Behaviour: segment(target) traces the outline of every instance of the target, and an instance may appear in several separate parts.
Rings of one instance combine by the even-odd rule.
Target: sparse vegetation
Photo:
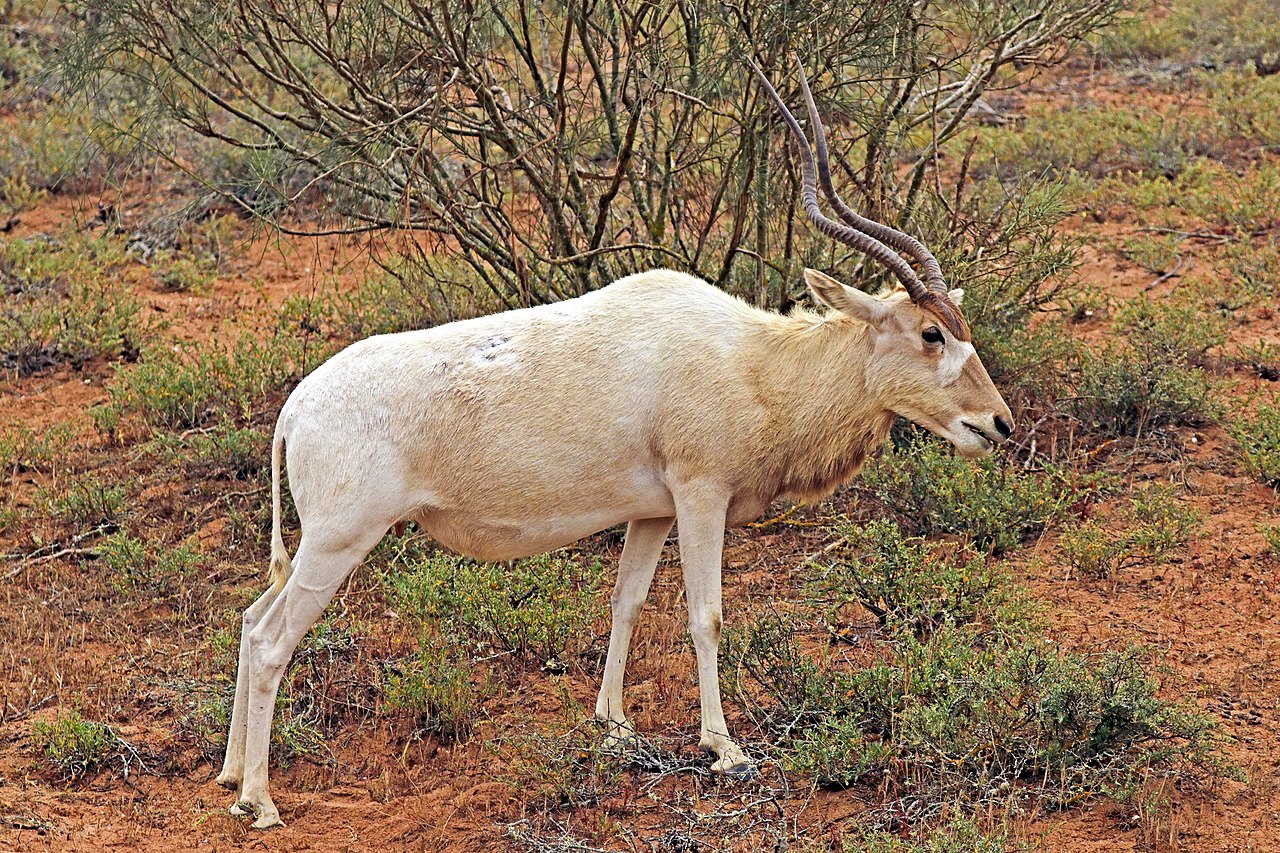
[[[882,626],[907,629],[923,635],[944,624],[966,624],[1004,607],[1012,607],[1018,594],[982,554],[940,554],[926,540],[903,537],[895,522],[882,520],[862,526],[838,524],[831,529],[843,546],[827,552],[830,556],[819,562],[811,588],[817,599],[831,608],[830,622],[836,624],[840,607],[856,603],[872,613]]]
[[[446,738],[457,740],[467,737],[473,728],[477,707],[486,692],[471,683],[475,669],[468,661],[451,657],[444,643],[438,641],[422,648],[416,657],[389,665],[384,686],[386,702],[389,709],[409,711],[416,716],[419,728],[437,733]]]
[[[863,472],[864,487],[875,500],[900,518],[903,524],[918,535],[949,534],[964,537],[976,547],[995,555],[1015,547],[1062,515],[1080,496],[1061,474],[1049,472],[1040,475],[1021,472],[1002,457],[990,457],[975,463],[957,457],[946,445],[931,437],[913,433],[905,443],[887,452]],[[1077,486],[1085,491],[1093,487],[1093,478],[1087,478]]]
[[[137,318],[138,305],[121,281],[126,263],[118,248],[108,241],[74,239],[67,242],[35,238],[0,240],[0,286],[6,295],[0,310],[0,372],[19,377],[34,374],[66,363],[79,369],[95,357],[132,358],[147,332]]]
[[[1259,405],[1255,417],[1238,420],[1231,424],[1231,433],[1239,444],[1241,458],[1247,471],[1261,482],[1274,486],[1280,486],[1280,406],[1264,405]]]
[[[1166,560],[1173,551],[1184,546],[1200,527],[1200,516],[1196,511],[1180,506],[1173,491],[1159,486],[1149,486],[1134,494],[1131,500],[1112,517],[1106,520],[1094,519],[1064,531],[1060,545],[1070,565],[1084,574],[1099,577],[1108,577],[1124,568],[1145,563],[1158,564]]]
[[[294,342],[282,336],[269,337],[265,342],[244,334],[229,349],[198,347],[185,350],[181,347],[157,345],[144,349],[138,362],[130,370],[119,372],[109,387],[111,400],[94,413],[100,427],[114,430],[126,416],[135,416],[149,429],[184,430],[222,419],[245,419],[252,414],[253,406],[268,390],[279,387],[294,376],[293,362]]]
[[[73,780],[99,769],[110,759],[118,744],[118,739],[112,728],[104,723],[84,718],[78,710],[72,709],[64,714],[60,714],[50,721],[34,721],[31,726],[32,739],[36,748],[63,778]]]
[[[815,656],[800,649],[807,622],[802,615],[758,614],[732,630],[725,646],[726,686],[778,743],[781,755],[793,772],[811,774],[820,783],[840,789],[864,780],[892,788],[904,797],[956,798],[965,803],[1031,801],[1056,807],[1127,790],[1148,773],[1169,769],[1192,774],[1224,771],[1220,736],[1211,720],[1189,707],[1159,699],[1148,654],[1135,647],[1083,655],[1055,647],[1023,610],[1006,606],[1016,594],[1005,579],[991,576],[991,593],[950,610],[934,605],[929,632],[919,632],[920,619],[883,621],[881,631],[860,634],[871,646],[852,656],[834,650]],[[872,568],[845,568],[849,576],[892,568],[896,589],[937,589],[938,555],[932,547],[896,537],[889,526],[861,532],[864,551],[855,553]],[[873,613],[887,609],[878,598],[869,605]],[[830,569],[821,570],[824,583],[832,576]]]
[[[439,553],[397,568],[383,577],[395,600],[409,613],[421,619],[440,620],[447,635],[482,653],[507,653],[533,660],[551,672],[563,671],[588,646],[592,625],[605,613],[600,594],[605,571],[599,558],[577,558],[559,552],[504,564],[480,563]]]
[[[188,546],[167,547],[153,543],[148,543],[120,531],[104,539],[98,547],[103,569],[117,590],[125,596],[135,596],[140,593],[148,593],[162,598],[178,593],[201,557],[199,552]]]

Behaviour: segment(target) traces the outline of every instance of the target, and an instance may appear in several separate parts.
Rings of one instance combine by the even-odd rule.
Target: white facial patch
[[[945,387],[957,382],[968,360],[975,355],[976,351],[972,343],[949,339],[945,345],[943,357],[938,368],[940,385]]]

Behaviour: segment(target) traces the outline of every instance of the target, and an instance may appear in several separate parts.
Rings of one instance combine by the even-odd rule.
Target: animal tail
[[[291,560],[284,542],[281,530],[282,519],[281,492],[281,467],[284,445],[284,419],[280,418],[277,422],[273,439],[271,462],[272,488],[272,532],[270,570],[269,577],[276,593],[280,593],[292,573]]]

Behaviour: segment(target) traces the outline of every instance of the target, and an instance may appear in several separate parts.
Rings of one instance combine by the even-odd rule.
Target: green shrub
[[[417,292],[426,287],[422,282],[400,280],[404,275],[385,274],[372,277],[355,290],[338,290],[315,296],[293,296],[286,301],[282,309],[282,320],[288,327],[314,330],[320,340],[353,341],[375,335],[393,333],[432,326],[443,319],[431,304],[423,302]],[[322,353],[317,355],[317,360],[324,357]]]
[[[1031,107],[1014,132],[1006,128],[987,129],[981,133],[989,159],[999,165],[1002,176],[1007,178],[1049,169],[1058,174],[1077,172],[1098,178],[1115,173],[1124,173],[1173,177],[1183,171],[1196,159],[1192,151],[1203,120],[1182,114],[1166,114],[1149,107],[1129,103],[1121,107],[1088,105],[1072,108],[1046,105]]]
[[[1122,342],[1109,344],[1100,351],[1085,350],[1081,354],[1074,396],[1067,402],[1067,408],[1090,429],[1107,436],[1142,436],[1169,426],[1202,424],[1213,418],[1215,410],[1210,398],[1212,383],[1201,368],[1170,361],[1151,348],[1138,349]]]
[[[1149,486],[1137,492],[1117,516],[1104,521],[1096,519],[1063,532],[1060,543],[1071,567],[1092,576],[1107,577],[1124,568],[1145,563],[1163,563],[1173,551],[1182,547],[1200,528],[1200,514],[1193,509],[1180,507],[1172,489],[1156,486]]]
[[[131,355],[148,332],[137,319],[139,306],[122,280],[125,262],[117,247],[102,240],[70,239],[66,244],[35,238],[0,241],[0,283],[7,295],[0,306],[0,370],[25,376],[64,364],[78,368],[98,356],[119,357]]]
[[[945,813],[940,820],[932,821],[924,833],[915,833],[917,840],[904,837],[903,833],[856,828],[843,840],[842,853],[1004,853],[1008,849],[1007,834],[1003,828],[984,831],[972,817]]]
[[[784,757],[784,765],[788,771],[812,779],[821,787],[834,790],[842,790],[851,786],[874,772],[882,771],[895,756],[896,750],[878,737],[868,737],[860,722],[850,717],[825,717],[815,721],[813,725],[801,728],[798,735],[789,744]]]
[[[1262,535],[1274,558],[1280,558],[1280,525],[1259,525],[1259,531]]]
[[[56,102],[51,105],[42,105],[39,110],[24,110],[0,127],[0,149],[7,153],[0,161],[0,180],[8,179],[20,182],[31,189],[54,192],[91,192],[102,188],[111,170],[128,158],[129,140],[103,131],[87,112],[74,109],[70,104]]]
[[[468,642],[473,648],[513,654],[523,658],[534,658],[550,671],[562,671],[569,657],[583,650],[589,641],[592,624],[604,616],[606,603],[601,593],[605,573],[599,559],[582,560],[558,552],[505,564],[481,563],[442,554],[416,560],[383,575],[398,605],[419,619],[440,621],[444,633]]]
[[[1124,303],[1116,312],[1115,330],[1132,348],[1147,351],[1152,359],[1177,364],[1196,364],[1202,361],[1209,350],[1222,344],[1226,339],[1227,321],[1220,313],[1210,311],[1190,298],[1157,301],[1141,296]]]
[[[189,477],[202,480],[252,480],[265,479],[270,457],[270,434],[251,427],[239,427],[229,417],[201,431],[185,434],[160,433],[149,443],[148,448],[154,450],[168,461],[182,465]]]
[[[1235,421],[1230,426],[1230,432],[1240,446],[1240,455],[1249,474],[1265,484],[1280,488],[1280,406],[1263,405],[1258,406],[1255,417]]]
[[[202,292],[215,281],[217,276],[216,265],[204,259],[194,259],[186,257],[172,257],[166,252],[162,252],[156,261],[156,278],[165,290],[183,292]]]
[[[146,591],[160,597],[167,597],[180,591],[193,572],[201,556],[199,551],[189,546],[169,548],[137,539],[122,530],[103,540],[98,549],[103,564],[110,573],[113,586],[123,594],[132,595],[140,591]]]
[[[997,609],[1010,605],[1013,591],[1004,577],[980,554],[943,555],[926,540],[903,537],[896,523],[883,519],[861,526],[844,523],[833,526],[831,532],[839,536],[844,546],[832,550],[815,568],[816,574],[809,587],[819,600],[835,608],[855,602],[870,611],[882,625],[900,626],[923,635],[942,623],[959,624],[990,618]]]
[[[389,667],[384,682],[384,693],[387,705],[391,710],[406,710],[416,715],[419,729],[437,732],[441,737],[454,741],[466,738],[473,728],[481,693],[473,683],[474,666],[468,661],[452,658],[442,643],[424,644],[416,657]]]
[[[35,746],[44,756],[65,778],[74,779],[98,769],[110,759],[119,741],[111,727],[103,723],[83,718],[78,711],[73,709],[49,722],[39,721],[32,722],[32,736]]]
[[[296,343],[279,335],[262,342],[245,333],[228,349],[198,347],[190,351],[167,346],[155,346],[145,349],[138,364],[127,370],[119,370],[108,388],[111,399],[94,413],[101,429],[120,423],[125,415],[134,415],[152,429],[184,430],[214,421],[246,417],[251,414],[253,403],[269,391],[282,386],[293,378],[296,355]]]
[[[96,475],[88,474],[81,477],[75,477],[53,489],[40,492],[53,515],[77,527],[86,528],[112,524],[118,521],[125,512],[126,489],[123,484],[111,485],[103,483]]]
[[[565,720],[559,724],[535,723],[519,731],[503,734],[485,745],[494,756],[498,779],[516,790],[522,799],[553,808],[574,808],[599,804],[609,793],[616,793],[624,767],[614,752],[603,747],[595,722],[581,724],[587,710],[565,692],[561,696]]]
[[[864,488],[879,502],[898,515],[909,529],[921,535],[941,533],[963,536],[977,548],[995,554],[1017,546],[1063,514],[1079,497],[1061,474],[1051,473],[1040,475],[1020,471],[999,454],[975,462],[954,455],[943,441],[917,433],[901,446],[890,449],[863,470]]]
[[[1265,304],[1267,300],[1280,299],[1280,244],[1274,236],[1261,240],[1238,241],[1227,244],[1222,251],[1229,272],[1242,297],[1251,300],[1258,300]]]
[[[1214,385],[1203,368],[1209,351],[1225,342],[1227,321],[1219,312],[1207,308],[1195,293],[1157,302],[1143,296],[1122,305],[1116,313],[1115,327],[1116,337],[1100,350],[1080,350],[1073,393],[1066,406],[1088,428],[1107,436],[1140,436],[1172,426],[1201,424],[1217,416],[1210,395]]]
[[[780,739],[784,762],[841,788],[872,775],[900,792],[927,791],[970,802],[1034,795],[1042,804],[1061,805],[1121,791],[1152,770],[1162,768],[1191,773],[1225,771],[1214,723],[1191,710],[1158,698],[1158,684],[1149,674],[1149,656],[1135,648],[1084,656],[1065,651],[1015,620],[990,627],[942,625],[925,639],[905,631],[885,636],[870,664],[857,668],[835,658],[817,662],[798,650],[799,625],[794,619],[764,618],[728,632],[724,649],[725,689]]]
[[[1099,49],[1103,56],[1112,59],[1128,59],[1196,61],[1242,66],[1261,56],[1280,53],[1280,22],[1276,18],[1274,5],[1268,0],[1233,0],[1225,3],[1220,0],[1183,0],[1167,6],[1164,14],[1134,14],[1099,40]]]

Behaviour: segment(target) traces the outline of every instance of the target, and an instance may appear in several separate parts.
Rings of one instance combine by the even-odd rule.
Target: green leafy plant
[[[122,593],[130,595],[143,590],[161,597],[167,597],[180,591],[184,583],[191,575],[201,556],[198,550],[185,545],[172,548],[164,547],[135,538],[122,530],[103,540],[98,547],[100,558],[109,572],[112,585]]]
[[[965,802],[998,800],[1033,794],[1041,803],[1062,805],[1119,791],[1154,769],[1169,769],[1192,774],[1230,772],[1213,721],[1186,707],[1160,699],[1147,652],[1131,648],[1085,656],[1065,651],[1014,619],[991,626],[943,625],[923,639],[912,632],[890,633],[880,640],[869,663],[856,667],[834,656],[816,661],[796,647],[803,626],[789,618],[762,618],[730,632],[724,648],[726,689],[780,739],[783,758],[794,770],[816,774],[816,780],[843,787],[868,778],[880,778],[899,790],[941,792]]]
[[[1265,525],[1259,525],[1259,530],[1271,552],[1272,556],[1276,558],[1280,558],[1280,525]]]
[[[188,351],[165,346],[153,346],[144,350],[140,361],[130,369],[119,371],[109,386],[110,400],[94,412],[100,427],[118,425],[126,415],[134,415],[152,429],[184,430],[213,421],[244,417],[251,412],[253,403],[270,390],[280,387],[294,377],[295,341],[278,335],[261,342],[247,333],[228,349],[197,347]]]
[[[34,721],[31,728],[32,738],[36,748],[65,778],[76,779],[103,766],[111,757],[119,741],[113,729],[107,724],[83,718],[78,710],[72,709],[50,721]]]
[[[383,687],[387,705],[390,709],[408,711],[416,715],[419,729],[436,732],[446,739],[457,741],[466,738],[472,730],[483,690],[472,683],[475,668],[470,661],[451,656],[444,643],[438,642],[423,645],[416,657],[389,665]]]
[[[1071,566],[1077,570],[1093,576],[1107,577],[1124,568],[1146,563],[1162,563],[1174,551],[1184,546],[1200,527],[1200,514],[1193,509],[1180,506],[1172,489],[1155,486],[1149,486],[1137,492],[1115,517],[1103,521],[1096,519],[1064,531],[1060,544]]]
[[[1014,547],[1045,528],[1094,485],[1090,479],[1071,485],[1063,472],[1025,473],[1010,465],[1004,457],[994,456],[976,462],[955,456],[943,442],[914,432],[904,443],[889,450],[863,470],[864,488],[879,502],[898,515],[909,529],[921,535],[944,533],[966,537],[976,548],[996,554]]]
[[[830,528],[844,545],[831,550],[815,567],[816,574],[808,587],[817,600],[835,608],[855,602],[872,613],[882,625],[901,626],[918,633],[926,633],[942,623],[961,624],[988,617],[994,610],[1011,605],[1016,592],[982,554],[944,555],[926,540],[904,537],[895,522],[879,519],[864,526],[841,523]]]
[[[1258,407],[1253,418],[1236,420],[1228,428],[1240,446],[1240,456],[1248,473],[1264,483],[1273,486],[1280,486],[1280,406],[1262,404]]]
[[[487,649],[535,659],[552,671],[564,668],[572,655],[582,651],[589,641],[591,625],[605,614],[601,589],[605,572],[599,559],[581,560],[558,552],[505,564],[481,563],[446,555],[434,555],[388,572],[383,578],[399,605],[418,618],[436,620],[448,626],[451,634],[467,640],[476,649]]]
[[[97,475],[90,473],[77,477],[72,477],[57,486],[42,490],[41,494],[52,514],[77,527],[83,528],[114,524],[124,515],[126,507],[126,487],[122,484],[109,484],[102,482]]]
[[[127,285],[120,247],[105,240],[69,238],[67,242],[30,238],[0,241],[0,284],[7,295],[0,305],[0,370],[23,377],[65,364],[78,368],[100,356],[119,358],[132,355],[149,332],[138,319],[139,307]]]

